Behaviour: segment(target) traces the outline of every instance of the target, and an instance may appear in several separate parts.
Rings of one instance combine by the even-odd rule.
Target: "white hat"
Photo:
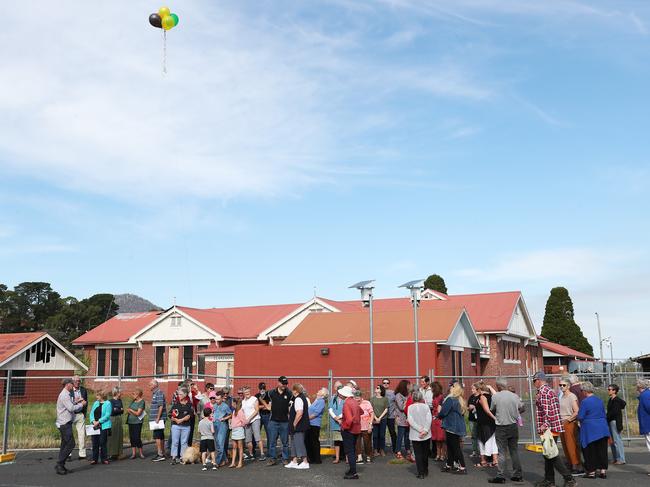
[[[347,398],[347,397],[351,397],[354,395],[354,391],[351,387],[347,386],[345,386],[337,390],[340,395]]]

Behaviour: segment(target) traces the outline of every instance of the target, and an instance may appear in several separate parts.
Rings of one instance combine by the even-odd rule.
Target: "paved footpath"
[[[56,451],[19,452],[15,464],[0,466],[0,487],[30,487],[51,486],[82,487],[111,485],[116,486],[159,487],[185,485],[208,485],[216,480],[220,486],[248,486],[256,484],[267,486],[272,485],[286,487],[301,486],[371,485],[378,487],[386,486],[397,487],[430,483],[444,483],[445,487],[488,486],[487,479],[494,475],[494,470],[469,467],[467,476],[454,475],[439,472],[439,463],[430,462],[430,474],[427,480],[415,479],[415,466],[410,464],[388,464],[388,457],[378,459],[375,463],[358,467],[360,477],[359,481],[343,480],[342,476],[346,468],[344,463],[335,466],[327,456],[322,465],[314,465],[310,470],[300,471],[284,468],[280,465],[268,467],[262,462],[250,462],[242,469],[223,468],[217,471],[202,472],[200,465],[180,465],[172,466],[167,462],[154,463],[150,461],[153,453],[150,446],[145,449],[149,457],[144,460],[125,460],[113,462],[107,466],[90,466],[87,461],[74,460],[66,464],[72,472],[65,476],[57,476],[54,471]],[[630,447],[627,453],[629,464],[621,467],[611,466],[607,480],[578,479],[579,485],[598,487],[621,487],[631,485],[650,486],[650,478],[646,474],[650,469],[650,453],[639,445]],[[530,485],[542,479],[543,465],[542,456],[522,449],[521,456],[524,468],[525,485]],[[562,483],[558,477],[558,487],[562,487]]]

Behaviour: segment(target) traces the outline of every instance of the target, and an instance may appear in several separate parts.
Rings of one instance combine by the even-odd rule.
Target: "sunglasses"
[[[560,387],[568,387],[568,384],[560,384]]]
[[[382,383],[384,384],[382,385],[389,385],[390,383],[386,381]]]

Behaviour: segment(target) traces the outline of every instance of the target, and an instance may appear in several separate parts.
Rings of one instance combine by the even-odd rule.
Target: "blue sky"
[[[184,2],[169,5],[180,16],[179,26],[168,34],[168,75],[162,76],[162,35],[146,23],[157,2],[112,1],[110,12],[90,2],[64,1],[41,17],[42,2],[17,2],[4,6],[0,45],[4,46],[0,94],[0,281],[12,286],[27,279],[49,281],[61,294],[82,297],[99,292],[134,292],[166,307],[173,301],[199,307],[306,301],[312,294],[351,299],[357,296],[346,286],[361,279],[377,278],[377,296],[399,296],[398,284],[436,272],[444,276],[452,293],[522,290],[539,330],[549,288],[565,284],[573,297],[577,320],[597,349],[594,312],[600,313],[605,335],[614,337],[614,355],[621,358],[648,351],[650,290],[650,146],[649,127],[650,7],[646,2],[471,0],[448,2],[422,0],[326,1]]]

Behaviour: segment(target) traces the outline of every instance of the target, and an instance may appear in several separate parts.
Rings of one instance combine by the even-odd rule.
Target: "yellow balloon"
[[[175,21],[173,17],[171,15],[167,15],[167,16],[162,18],[162,26],[164,30],[168,30],[172,29],[175,25]]]
[[[170,15],[170,9],[167,7],[161,7],[158,12],[159,15],[161,19],[164,19],[165,17]]]

